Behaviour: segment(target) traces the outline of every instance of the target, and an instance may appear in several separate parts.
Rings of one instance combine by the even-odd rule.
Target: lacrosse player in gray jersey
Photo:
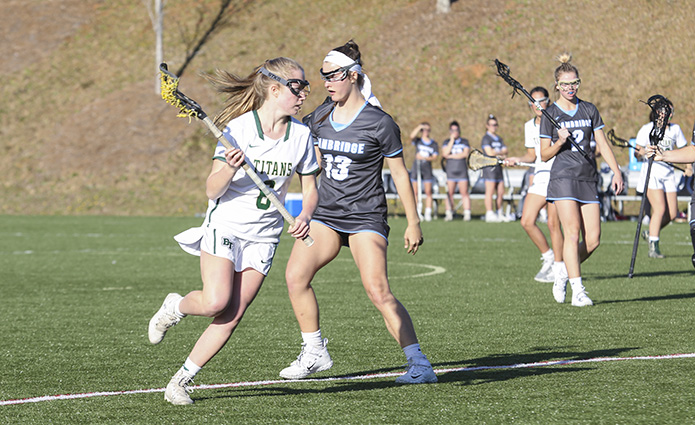
[[[279,373],[285,379],[299,379],[330,368],[333,362],[326,348],[327,339],[322,339],[319,323],[319,308],[311,282],[317,271],[333,260],[344,246],[348,246],[358,268],[367,294],[384,319],[388,330],[403,350],[408,363],[407,372],[395,380],[399,383],[436,383],[437,378],[427,357],[422,353],[408,312],[391,292],[387,275],[386,258],[389,229],[387,222],[387,206],[381,176],[384,161],[388,164],[408,221],[404,238],[406,251],[415,254],[423,240],[413,192],[403,158],[399,129],[391,117],[382,110],[377,100],[371,93],[371,83],[362,71],[359,47],[351,41],[329,52],[320,71],[331,101],[318,107],[307,121],[314,137],[323,170],[319,187],[319,204],[313,216],[310,234],[316,242],[310,248],[304,244],[294,245],[286,270],[286,278],[290,300],[302,334],[302,349],[296,360]]]
[[[541,118],[540,133],[542,161],[548,161],[555,156],[551,170],[547,193],[547,201],[555,203],[564,234],[563,256],[572,290],[572,305],[580,307],[594,304],[588,296],[582,283],[580,265],[599,245],[601,229],[600,210],[597,186],[598,176],[591,147],[592,133],[605,160],[613,172],[612,187],[615,193],[620,193],[623,188],[622,175],[602,129],[604,125],[598,111],[594,105],[579,99],[577,93],[580,83],[578,70],[570,63],[571,55],[563,54],[558,58],[562,64],[555,70],[556,89],[560,94],[558,100],[547,108],[548,114],[555,118],[561,128],[557,130],[545,115]],[[556,275],[553,287],[553,295],[558,304],[565,301],[567,277]],[[571,136],[575,143],[568,142]],[[577,145],[584,153],[577,151]]]
[[[485,183],[485,197],[484,202],[486,210],[485,222],[498,222],[507,220],[502,211],[502,205],[504,193],[504,182],[502,166],[498,165],[497,166],[484,168],[481,174],[481,177]],[[508,150],[502,138],[496,134],[498,129],[498,120],[494,115],[490,114],[487,119],[486,124],[486,133],[483,137],[481,143],[482,150],[488,156],[493,157],[504,158],[507,154]],[[496,193],[496,199],[493,203],[493,197]]]
[[[467,158],[470,151],[470,145],[467,139],[461,137],[460,126],[457,121],[452,121],[449,125],[449,140],[442,144],[442,154],[446,161],[447,189],[447,210],[445,214],[445,221],[452,221],[455,210],[454,195],[457,186],[461,196],[463,211],[463,221],[470,221],[471,217],[470,212],[469,179],[468,173]]]

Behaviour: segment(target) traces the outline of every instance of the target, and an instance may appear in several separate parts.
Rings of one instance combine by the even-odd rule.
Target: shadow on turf
[[[630,302],[653,301],[676,300],[686,299],[690,299],[695,298],[695,293],[684,293],[682,294],[672,294],[660,296],[653,296],[637,298],[633,299],[615,300],[599,301],[594,303],[595,305],[600,304],[625,303]]]
[[[665,276],[688,275],[692,275],[694,271],[690,270],[683,270],[679,271],[663,271],[651,272],[635,273],[632,279],[646,277],[644,278],[653,277]],[[593,280],[618,279],[616,278],[628,278],[627,272],[623,273],[610,275],[587,275],[588,279]]]
[[[439,383],[457,383],[461,385],[479,385],[532,376],[539,376],[551,374],[579,372],[593,369],[588,366],[558,366],[554,367],[544,366],[513,368],[509,366],[544,362],[580,360],[601,357],[613,357],[638,348],[630,347],[581,352],[570,350],[562,350],[557,347],[536,347],[533,352],[522,354],[509,353],[451,362],[432,363],[435,369],[458,368],[474,369],[448,372],[438,374]],[[326,388],[302,388],[295,382],[290,385],[275,384],[262,387],[221,389],[208,396],[194,397],[196,401],[231,398],[269,396],[281,396],[307,394],[324,394],[384,389],[403,385],[394,383],[393,377],[387,380],[315,381],[308,383],[313,386],[325,384]],[[400,367],[361,371],[346,375],[335,376],[331,378],[342,378],[392,372],[403,369]],[[488,367],[501,367],[498,369],[485,369]],[[473,370],[477,368],[485,368],[481,370]]]

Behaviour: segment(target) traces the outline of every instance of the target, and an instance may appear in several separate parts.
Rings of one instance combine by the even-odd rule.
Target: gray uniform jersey
[[[484,153],[486,147],[490,147],[497,152],[501,151],[502,149],[506,147],[502,138],[498,136],[494,136],[489,133],[485,133],[481,142],[481,146]],[[485,181],[503,182],[503,173],[501,165],[497,165],[492,167],[486,167],[482,169],[481,178]]]
[[[350,124],[339,124],[332,121],[332,102],[321,105],[314,111],[306,122],[312,132],[315,144],[321,152],[321,164],[323,169],[319,186],[319,204],[312,218],[340,232],[351,233],[366,231],[376,232],[387,238],[389,229],[387,223],[387,205],[381,175],[384,157],[394,157],[402,154],[403,149],[400,137],[400,129],[390,116],[378,107],[366,104]]]
[[[584,202],[597,202],[597,195],[596,184],[598,180],[598,175],[595,164],[594,152],[591,146],[594,131],[603,128],[604,124],[597,109],[593,104],[578,99],[577,107],[571,111],[564,111],[555,103],[547,108],[548,113],[563,127],[568,129],[575,141],[588,156],[590,161],[585,158],[579,151],[568,142],[564,144],[555,157],[551,170],[547,196],[549,200],[564,199],[572,199]],[[544,115],[541,119],[540,138],[550,138],[553,144],[558,140],[558,131]]]
[[[414,159],[412,167],[410,171],[410,178],[413,182],[417,181],[418,171],[419,170],[422,181],[429,182],[433,181],[432,162],[427,160],[420,160]],[[433,157],[434,155],[438,155],[438,145],[436,141],[430,139],[429,143],[424,142],[421,138],[414,138],[411,143],[416,149],[416,153],[424,157]]]
[[[446,169],[447,179],[455,181],[468,180],[468,172],[467,161],[464,157],[463,159],[446,159]],[[457,138],[453,143],[451,151],[451,155],[461,154],[466,148],[470,148],[468,140],[464,138]],[[447,145],[450,142],[446,141],[443,145]]]
[[[604,124],[597,109],[593,104],[578,99],[577,107],[572,111],[564,111],[555,103],[547,108],[548,113],[563,127],[568,129],[575,141],[590,158],[594,160],[594,152],[591,146],[594,131],[603,128]],[[597,182],[598,178],[596,167],[586,160],[581,153],[567,141],[562,147],[555,157],[551,172],[551,180],[555,178],[568,178],[579,180]],[[540,133],[540,138],[550,138],[553,144],[558,140],[558,131],[546,117],[542,115]]]

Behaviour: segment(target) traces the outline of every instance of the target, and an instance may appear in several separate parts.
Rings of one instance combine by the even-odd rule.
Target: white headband
[[[373,105],[381,108],[381,104],[371,91],[371,82],[367,75],[363,73],[361,65],[346,55],[337,51],[333,50],[328,53],[324,59],[324,62],[334,63],[340,67],[345,67],[350,66],[349,71],[354,71],[363,76],[363,83],[360,87],[360,91],[366,100]]]

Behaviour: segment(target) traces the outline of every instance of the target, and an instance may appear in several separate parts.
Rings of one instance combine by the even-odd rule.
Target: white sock
[[[194,363],[190,358],[187,358],[184,364],[181,369],[183,372],[192,377],[195,377],[196,375],[202,368]]]
[[[180,303],[182,302],[183,298],[180,298],[174,305],[174,313],[180,318],[186,317],[186,314],[183,314],[180,310]]]
[[[569,282],[572,288],[573,292],[576,292],[575,287],[579,290],[583,290],[584,288],[582,284],[582,280],[581,276],[576,278],[571,278],[570,277]]]
[[[554,259],[554,252],[550,249],[544,253],[542,253],[542,257],[544,261],[553,261]]]
[[[653,237],[654,236],[649,236],[649,242],[657,242],[661,239],[660,238],[659,236]]]
[[[553,263],[553,271],[556,276],[561,276],[566,277],[567,275],[566,267],[564,261],[557,262],[557,261]]]
[[[500,217],[503,217],[504,215],[503,211],[502,209],[498,209],[497,211],[497,215]]]
[[[319,347],[323,346],[323,343],[321,335],[321,330],[316,330],[318,331],[307,333],[301,332],[303,342],[307,345],[312,346]]]
[[[420,343],[415,343],[402,348],[407,360],[408,359],[417,359],[419,360],[417,364],[421,364],[428,365],[430,364],[425,354],[421,352]]]

